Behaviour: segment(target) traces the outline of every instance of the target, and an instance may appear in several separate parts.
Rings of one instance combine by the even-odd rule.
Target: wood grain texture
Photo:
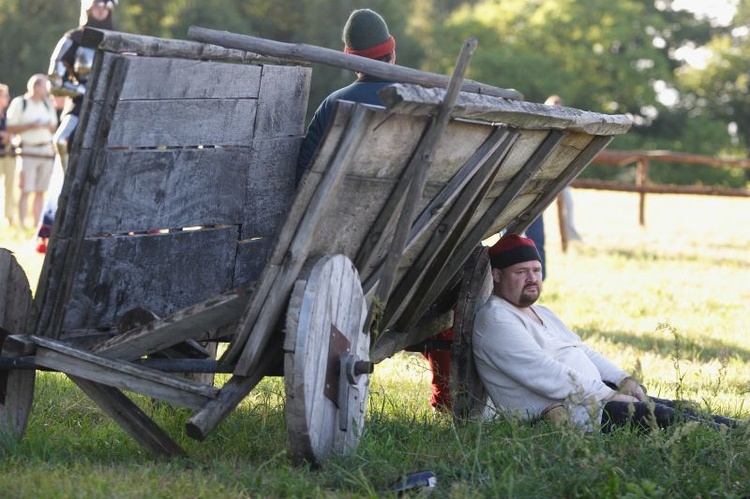
[[[158,234],[125,235],[114,237],[89,238],[84,241],[81,250],[81,265],[71,277],[72,293],[66,304],[65,329],[115,325],[122,314],[137,307],[147,308],[162,318],[180,309],[213,297],[233,287],[234,269],[238,229],[234,227],[221,228]]]
[[[109,416],[119,424],[125,431],[129,435],[149,451],[154,457],[176,457],[185,456],[186,452],[165,432],[135,404],[117,388],[112,387],[74,376],[68,377]]]
[[[0,247],[0,356],[10,358],[22,357],[26,353],[12,344],[8,337],[13,334],[22,333],[26,326],[31,308],[32,298],[29,284],[25,273],[11,252]],[[25,431],[34,397],[35,370],[18,370],[0,371],[0,434],[19,439]]]
[[[454,117],[483,120],[528,129],[562,129],[582,132],[594,135],[615,135],[625,133],[633,123],[626,115],[608,115],[559,106],[553,106],[486,95],[481,95],[462,92],[458,97],[453,113]],[[387,108],[392,112],[413,115],[425,115],[434,114],[439,104],[444,98],[445,90],[438,88],[426,88],[418,85],[396,84],[387,87],[381,91],[380,96]]]
[[[306,277],[296,282],[287,316],[287,335],[285,339],[285,379],[287,422],[290,448],[293,458],[298,461],[305,460],[317,466],[333,455],[347,455],[356,449],[364,426],[367,399],[369,387],[369,375],[364,374],[357,377],[355,383],[348,385],[346,410],[343,415],[348,423],[346,430],[341,430],[340,412],[345,409],[325,396],[327,373],[341,358],[330,351],[331,330],[334,326],[350,343],[346,352],[363,361],[369,361],[370,340],[363,330],[367,312],[357,272],[350,260],[342,255],[322,257]]]
[[[475,249],[462,268],[460,275],[461,284],[459,292],[454,323],[454,336],[451,348],[450,377],[450,388],[453,416],[458,419],[474,418],[482,414],[487,402],[487,394],[475,368],[472,337],[475,311],[483,305],[492,292],[493,286],[486,247],[480,246]]]
[[[156,370],[115,359],[110,359],[70,347],[54,340],[40,337],[31,337],[38,346],[35,355],[37,365],[62,372],[74,376],[117,388],[131,391],[188,408],[198,409],[217,395],[218,389],[200,384],[190,382],[182,378],[173,376]]]
[[[211,225],[238,225],[242,222],[248,169],[252,156],[250,148],[211,148],[207,149],[128,150],[111,150],[106,153],[107,172],[101,178],[95,190],[86,229],[87,235]],[[261,183],[265,181],[261,170],[252,181]],[[272,207],[272,211],[280,211],[282,207]]]

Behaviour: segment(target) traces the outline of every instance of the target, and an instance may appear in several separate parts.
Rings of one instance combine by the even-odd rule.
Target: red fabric
[[[395,50],[395,40],[393,36],[390,36],[390,38],[384,42],[371,48],[360,50],[355,50],[348,47],[344,48],[345,53],[356,55],[369,58],[376,59],[389,54]]]
[[[493,256],[503,253],[503,252],[513,250],[522,246],[530,246],[536,249],[536,245],[531,239],[515,234],[507,234],[502,237],[492,246],[488,250],[488,255]]]
[[[450,393],[450,350],[433,350],[421,354],[427,359],[432,375],[431,383],[432,387],[432,392],[430,398],[430,405],[438,410],[445,411],[449,411],[452,407],[452,403]],[[454,329],[452,327],[431,337],[431,339],[440,340],[452,340],[454,335]]]

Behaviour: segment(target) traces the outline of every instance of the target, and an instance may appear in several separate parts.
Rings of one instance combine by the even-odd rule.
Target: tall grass
[[[375,367],[365,433],[359,448],[352,456],[334,459],[319,470],[291,464],[286,451],[283,379],[267,377],[204,443],[185,438],[183,426],[190,413],[138,398],[139,404],[187,450],[190,457],[171,461],[153,460],[60,373],[38,373],[34,405],[25,438],[0,447],[0,490],[4,497],[289,497],[378,497],[405,473],[428,469],[438,476],[437,494],[442,497],[741,497],[750,496],[750,437],[745,430],[723,433],[690,424],[643,437],[623,430],[610,435],[586,435],[541,424],[533,426],[507,422],[454,424],[450,418],[432,412],[427,405],[429,373],[421,356],[402,352]],[[638,226],[638,200],[636,195],[575,191],[576,224],[585,241],[561,253],[554,208],[545,213],[548,253],[548,275],[542,300],[596,348],[641,378],[653,395],[691,399],[707,410],[739,418],[748,418],[750,342],[745,326],[750,315],[750,200],[742,199],[655,195],[647,198],[647,226]],[[42,258],[32,252],[31,233],[15,236],[2,229],[0,245],[15,249],[33,282]]]

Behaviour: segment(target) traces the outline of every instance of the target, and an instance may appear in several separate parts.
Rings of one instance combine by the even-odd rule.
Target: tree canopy
[[[366,2],[350,0],[167,0],[156,2],[121,0],[115,14],[115,26],[122,31],[169,38],[185,38],[189,26],[196,25],[290,42],[302,42],[332,48],[341,48],[341,28],[352,9],[369,7],[383,14],[397,39],[398,64],[444,73],[451,72],[462,42],[473,35],[480,43],[471,65],[469,78],[522,92],[528,101],[543,102],[549,94],[559,94],[568,106],[607,113],[627,113],[635,122],[632,132],[616,139],[614,148],[658,148],[712,155],[746,156],[750,145],[750,33],[750,0],[739,0],[733,25],[722,26],[686,11],[674,10],[672,0],[623,0],[605,3],[595,0],[373,0]],[[79,2],[68,0],[0,0],[0,81],[10,84],[13,96],[22,93],[29,75],[47,70],[52,49],[62,34],[78,24]],[[314,66],[310,103],[314,107],[326,94],[352,80],[352,73],[331,68]],[[705,64],[691,66],[680,56],[695,51],[706,55]]]

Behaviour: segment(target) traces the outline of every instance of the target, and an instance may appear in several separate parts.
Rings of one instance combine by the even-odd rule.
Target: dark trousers
[[[655,398],[651,397],[651,403],[643,402],[633,403],[609,401],[604,407],[602,418],[602,431],[608,433],[618,427],[632,427],[641,431],[646,432],[657,427],[663,429],[675,423],[690,421],[695,421],[710,427],[717,429],[724,425],[730,428],[737,428],[742,421],[717,415],[704,415],[692,408],[687,402]]]

